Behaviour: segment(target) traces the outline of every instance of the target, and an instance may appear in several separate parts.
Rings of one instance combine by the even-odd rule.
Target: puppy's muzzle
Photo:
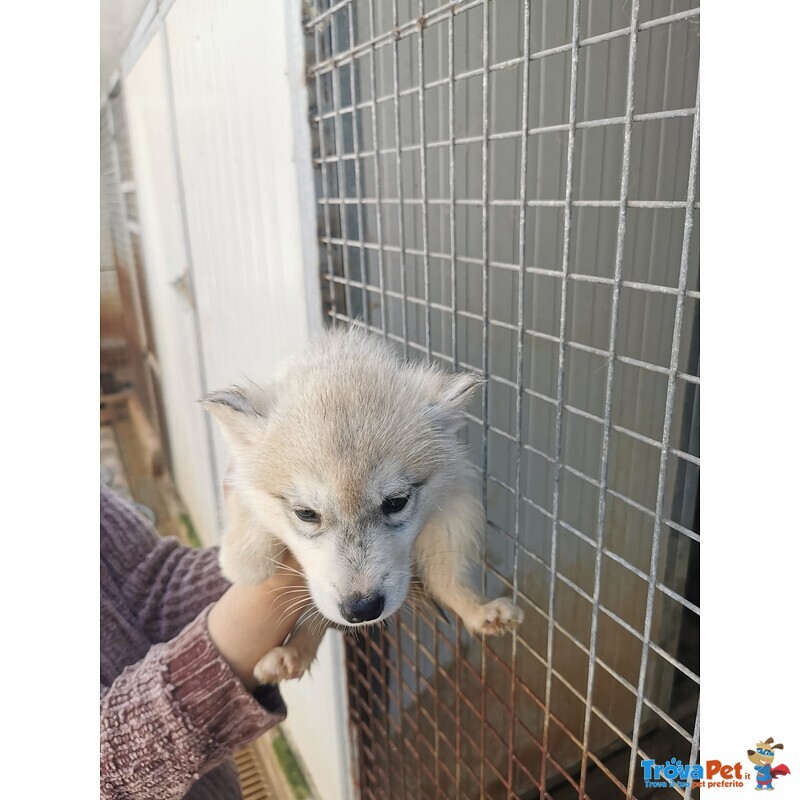
[[[340,611],[344,619],[351,624],[356,624],[368,622],[377,619],[381,614],[384,608],[385,600],[384,595],[377,593],[366,597],[356,594],[350,596],[340,604]]]

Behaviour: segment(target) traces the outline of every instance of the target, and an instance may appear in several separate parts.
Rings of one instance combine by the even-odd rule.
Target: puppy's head
[[[412,571],[412,546],[421,529],[454,489],[462,488],[468,473],[467,460],[455,437],[471,392],[481,380],[475,373],[446,374],[429,366],[402,363],[383,340],[351,331],[320,336],[307,350],[287,361],[269,386],[231,389],[213,393],[203,401],[219,422],[236,458],[236,491],[255,522],[252,535],[277,537],[292,550],[304,570],[315,605],[329,620],[345,626],[376,622],[395,612],[406,599]]]

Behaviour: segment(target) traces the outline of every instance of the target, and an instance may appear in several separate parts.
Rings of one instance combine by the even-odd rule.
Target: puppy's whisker
[[[282,624],[286,620],[292,617],[293,615],[302,613],[304,607],[303,603],[299,605],[288,609],[281,614],[278,620],[278,625]]]
[[[273,557],[265,556],[264,559],[265,562],[274,564],[276,567],[275,574],[285,573],[294,574],[305,579],[305,576],[303,572],[293,567],[289,566],[284,563],[279,561]]]
[[[299,592],[286,592],[279,594],[278,598],[274,602],[276,606],[285,605],[285,603],[280,603],[280,600],[285,598],[286,602],[296,601],[297,599],[310,600],[311,597],[307,589]]]
[[[309,592],[307,587],[274,587],[265,593],[266,596],[270,596],[277,593],[281,596],[292,596],[302,594],[310,596]]]
[[[326,617],[323,616],[319,611],[315,609],[316,614],[315,623],[314,634],[322,634],[329,623]]]
[[[278,602],[274,604],[277,611],[283,611],[287,609],[291,610],[292,609],[307,604],[310,599],[306,596],[301,597],[292,597],[286,598],[284,602]]]
[[[298,620],[295,626],[295,630],[299,629],[305,622],[309,621],[314,622],[315,620],[314,615],[318,613],[315,606],[311,605],[309,608],[304,611]]]
[[[292,615],[297,609],[301,609],[309,602],[304,599],[295,601],[282,613],[279,619],[278,624],[279,625],[286,619]]]

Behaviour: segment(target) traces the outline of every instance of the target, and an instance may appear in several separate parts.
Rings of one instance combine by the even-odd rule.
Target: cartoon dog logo
[[[772,779],[790,774],[789,768],[784,764],[772,767],[776,750],[783,750],[785,746],[781,743],[774,743],[774,739],[771,737],[762,742],[757,742],[755,750],[747,750],[748,759],[755,765],[757,780],[756,790],[773,790]]]

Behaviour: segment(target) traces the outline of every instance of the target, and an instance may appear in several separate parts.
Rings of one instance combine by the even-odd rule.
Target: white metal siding
[[[205,414],[198,402],[202,394],[199,358],[196,345],[193,310],[184,293],[175,290],[172,283],[184,273],[188,264],[182,228],[180,202],[171,129],[162,34],[158,34],[152,40],[126,79],[126,101],[130,139],[137,186],[144,255],[148,278],[149,301],[160,362],[174,478],[200,537],[208,545],[218,539],[218,516],[215,501],[215,490]]]
[[[309,333],[308,292],[302,268],[303,255],[298,228],[299,210],[292,148],[290,96],[285,82],[286,46],[279,6],[251,0],[231,4],[221,0],[177,1],[167,19],[179,146],[196,280],[196,289],[209,387],[218,388],[247,376],[256,380],[269,376],[278,360],[306,340]]]

